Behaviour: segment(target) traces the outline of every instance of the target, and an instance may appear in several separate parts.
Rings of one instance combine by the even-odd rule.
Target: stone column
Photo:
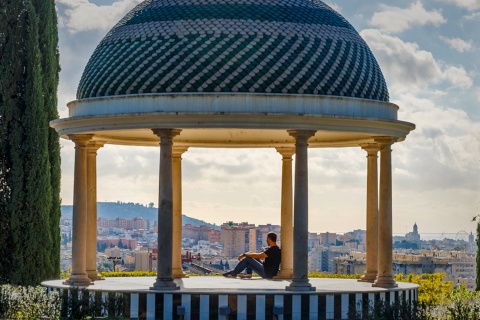
[[[173,280],[172,271],[172,244],[173,234],[172,230],[173,226],[173,194],[172,171],[172,154],[173,138],[180,133],[180,130],[170,129],[155,129],[151,130],[160,138],[160,159],[159,182],[158,229],[158,247],[157,270],[157,277],[156,281],[151,289],[156,290],[178,290],[179,288]]]
[[[379,229],[378,240],[378,274],[373,286],[387,288],[397,287],[397,285],[393,278],[392,239],[392,174],[391,151],[391,145],[395,142],[393,138],[386,137],[375,139],[375,141],[380,144],[380,176],[379,199],[379,214],[378,225]]]
[[[295,169],[294,209],[294,221],[293,242],[294,246],[293,255],[293,276],[291,284],[285,290],[294,291],[313,291],[316,289],[309,284],[308,275],[308,139],[314,135],[316,131],[310,130],[288,130],[289,134],[295,138],[295,148],[296,152]]]
[[[283,147],[275,148],[282,156],[282,182],[281,205],[281,269],[275,278],[282,279],[292,279],[293,275],[293,224],[292,205],[293,201],[292,182],[292,157],[295,152],[295,148]]]
[[[188,147],[174,147],[173,150],[172,176],[173,184],[173,235],[172,272],[173,278],[183,278],[188,276],[183,271],[181,263],[182,235],[182,170],[181,166],[182,154],[188,150]]]
[[[376,144],[372,143],[370,144],[364,144],[360,146],[368,153],[367,158],[367,186],[366,209],[366,241],[367,243],[366,270],[359,281],[364,282],[374,282],[377,276],[378,264],[378,173],[377,162],[379,146]]]
[[[87,148],[87,224],[86,257],[86,271],[88,276],[92,281],[105,279],[97,272],[96,262],[97,244],[97,179],[96,164],[97,150],[103,146],[105,142],[93,141],[88,143]]]
[[[88,277],[86,271],[86,249],[87,227],[87,145],[93,135],[76,134],[68,136],[75,144],[75,157],[74,180],[73,209],[72,242],[72,269],[70,278],[63,283],[74,286],[89,286],[92,282]]]

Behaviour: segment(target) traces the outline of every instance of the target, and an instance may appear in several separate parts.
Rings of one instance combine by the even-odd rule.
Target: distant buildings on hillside
[[[107,228],[120,228],[128,230],[146,230],[148,227],[148,221],[143,219],[144,218],[134,218],[131,220],[129,220],[121,218],[117,218],[114,220],[109,220],[101,218],[97,218],[97,229],[98,227]]]
[[[445,274],[444,280],[452,281],[455,285],[464,284],[470,289],[475,289],[476,269],[476,256],[466,252],[452,251],[426,250],[420,250],[415,252],[399,252],[393,253],[393,273],[406,275],[410,274],[414,274],[418,275],[423,274],[441,273]],[[353,251],[337,257],[333,257],[333,273],[344,274],[363,274],[366,267],[366,253]]]
[[[222,224],[219,230],[206,225],[198,226],[187,224],[182,226],[182,260],[184,267],[193,272],[210,270],[217,272],[223,268],[234,267],[238,262],[236,258],[246,251],[260,252],[266,245],[266,237],[269,232],[277,232],[278,242],[281,248],[281,226],[269,224],[256,226],[247,222],[236,222],[230,221]],[[476,244],[473,234],[468,235],[468,241],[455,239],[432,240],[422,240],[415,222],[412,232],[408,232],[402,237],[394,237],[393,273],[413,274],[442,272],[446,274],[448,279],[457,283],[463,283],[470,287],[474,286],[475,272],[475,256]],[[156,265],[157,231],[157,222],[139,218],[110,220],[98,218],[97,260],[100,270],[113,270],[111,256],[121,257],[121,264],[117,263],[116,268],[120,270],[155,270]],[[361,274],[365,271],[366,257],[366,230],[358,229],[342,234],[332,232],[316,233],[308,233],[309,271],[332,273]],[[67,269],[71,261],[71,219],[61,219],[62,245],[61,259],[62,269]]]

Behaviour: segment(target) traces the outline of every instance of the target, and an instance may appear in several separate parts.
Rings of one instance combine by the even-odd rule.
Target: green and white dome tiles
[[[189,0],[149,0],[140,4],[122,19],[107,35],[94,52],[83,74],[77,93],[77,99],[112,96],[166,93],[222,93],[293,94],[350,97],[388,102],[389,98],[386,83],[376,60],[367,45],[351,25],[340,15],[320,1],[310,0]]]

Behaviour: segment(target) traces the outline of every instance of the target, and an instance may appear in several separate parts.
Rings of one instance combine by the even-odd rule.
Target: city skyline
[[[476,225],[470,221],[479,211],[480,107],[480,90],[478,53],[480,48],[475,32],[480,25],[480,4],[476,1],[448,0],[414,1],[392,1],[382,4],[369,0],[353,5],[343,1],[325,1],[342,14],[357,30],[373,51],[386,78],[392,102],[400,105],[399,118],[417,124],[417,129],[408,136],[405,142],[393,145],[393,232],[399,235],[416,222],[425,233],[451,233],[475,231]],[[183,155],[183,213],[189,216],[219,224],[229,220],[243,220],[258,224],[280,224],[281,157],[275,150],[231,149],[191,149]],[[317,232],[365,229],[366,153],[359,148],[342,149],[309,149],[310,184],[309,217],[309,229]],[[96,46],[112,26],[141,0],[76,1],[72,0],[57,0],[59,19],[60,51],[62,68],[59,91],[59,111],[62,118],[68,116],[66,103],[75,99],[75,91],[86,63]],[[158,168],[159,150],[155,148],[109,146],[98,150],[98,201],[120,201],[158,204]],[[74,148],[71,142],[62,139],[62,204],[72,204]]]

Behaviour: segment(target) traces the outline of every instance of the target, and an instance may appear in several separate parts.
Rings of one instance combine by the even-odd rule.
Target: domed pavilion
[[[277,148],[283,162],[282,177],[281,230],[282,259],[280,279],[289,279],[288,291],[316,291],[308,279],[308,148],[360,147],[367,152],[367,181],[366,217],[367,225],[367,267],[361,281],[380,288],[396,288],[392,273],[392,178],[391,145],[404,140],[415,125],[397,119],[398,106],[390,102],[386,83],[377,61],[368,46],[349,22],[327,5],[317,0],[146,0],[137,6],[115,25],[100,43],[89,60],[79,83],[76,100],[69,103],[69,117],[51,122],[61,136],[75,143],[74,205],[73,218],[73,261],[71,277],[65,283],[72,285],[88,285],[99,279],[95,264],[96,218],[96,151],[106,144],[141,146],[160,146],[158,234],[158,275],[150,290],[179,290],[176,278],[182,277],[180,250],[181,246],[181,155],[189,148]],[[292,187],[292,158],[295,154],[294,182]]]

